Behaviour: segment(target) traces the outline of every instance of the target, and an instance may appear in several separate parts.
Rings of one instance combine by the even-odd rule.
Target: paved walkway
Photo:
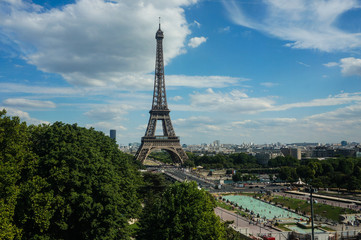
[[[256,223],[257,222],[252,222],[249,220],[235,213],[219,207],[215,208],[215,212],[222,220],[227,221],[234,221],[233,226],[235,229],[244,234],[247,235],[251,234],[252,235],[257,236],[260,234],[266,234],[280,232],[264,224]]]

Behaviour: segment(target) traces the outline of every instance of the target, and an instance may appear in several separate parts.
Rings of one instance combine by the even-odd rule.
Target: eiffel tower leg
[[[136,160],[140,161],[143,164],[149,154],[150,154],[151,150],[149,146],[145,146],[149,144],[146,144],[142,143],[138,150],[137,151],[137,152],[135,156]]]
[[[165,150],[169,153],[171,157],[173,162],[176,163],[183,164],[185,160],[189,160],[187,155],[182,148],[179,142],[179,139],[174,139],[173,141],[169,141],[169,139],[165,139],[160,141],[159,140],[149,139],[151,140],[146,140],[142,139],[142,143],[137,152],[135,156],[137,160],[144,164],[144,161],[151,152],[155,150]]]

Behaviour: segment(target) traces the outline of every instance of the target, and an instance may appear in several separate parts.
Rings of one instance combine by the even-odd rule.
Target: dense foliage
[[[295,182],[300,178],[316,187],[341,188],[345,188],[350,190],[361,189],[361,159],[353,158],[333,158],[335,159],[321,160],[313,159],[301,161],[300,165],[296,167],[291,167],[285,166],[280,168],[279,174],[279,178],[283,180],[290,182]]]
[[[164,174],[159,173],[145,172],[142,175],[143,179],[142,184],[139,189],[140,197],[142,200],[144,204],[153,204],[155,200],[159,198],[163,193],[167,187],[170,183],[170,181],[165,180]]]
[[[12,239],[16,236],[21,236],[22,228],[16,224],[15,212],[17,209],[18,198],[22,193],[23,184],[19,184],[26,178],[29,178],[28,175],[32,175],[31,171],[32,165],[37,164],[37,158],[30,150],[30,144],[29,140],[30,136],[28,129],[25,123],[20,123],[20,119],[17,117],[11,118],[5,116],[6,112],[4,110],[0,112],[0,239]]]
[[[160,151],[158,152],[151,152],[148,157],[149,159],[153,159],[164,163],[169,164],[173,163],[173,159],[172,161],[170,154],[168,152],[164,151]]]
[[[185,163],[189,166],[202,166],[207,169],[213,168],[216,169],[237,169],[236,174],[232,176],[234,181],[256,181],[257,179],[254,174],[275,174],[279,180],[283,180],[289,182],[295,182],[299,179],[311,184],[316,187],[339,188],[344,188],[350,190],[361,189],[361,158],[348,158],[342,157],[324,160],[310,159],[301,161],[295,158],[289,156],[283,157],[280,156],[270,160],[267,166],[262,166],[258,164],[256,158],[245,153],[237,153],[228,155],[218,154],[211,156],[204,155],[200,156],[191,153],[187,153],[191,161]]]
[[[257,159],[249,154],[243,153],[238,153],[226,155],[222,154],[217,154],[213,156],[203,155],[204,156],[199,156],[192,153],[188,153],[189,160],[190,161],[186,163],[190,166],[202,166],[207,169],[215,169],[232,168],[236,169],[245,168],[258,168],[263,167],[257,163]]]
[[[203,190],[198,190],[196,182],[189,182],[179,183],[177,182],[169,186],[162,195],[152,204],[146,205],[140,220],[140,226],[141,230],[137,239],[182,239],[186,240],[197,239],[225,239],[225,227],[220,221],[219,217],[215,215],[214,209],[216,205],[213,197],[208,193]]]
[[[252,181],[258,181],[260,180],[257,175],[253,174],[244,174],[240,172],[235,172],[237,173],[232,176],[232,180],[236,182],[243,181],[241,182]]]
[[[6,116],[3,110],[0,114],[0,225],[0,239],[117,239],[127,239],[129,234],[128,227],[128,219],[138,216],[140,209],[140,203],[137,196],[137,190],[140,180],[136,169],[132,163],[133,158],[120,152],[113,140],[101,133],[96,131],[58,122],[52,125],[34,126],[28,127],[16,117],[12,118]]]

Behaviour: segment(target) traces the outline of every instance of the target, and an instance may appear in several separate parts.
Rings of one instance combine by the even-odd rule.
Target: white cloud
[[[330,106],[334,106],[338,105],[349,104],[355,102],[361,102],[361,93],[343,93],[336,95],[321,99],[314,99],[310,101],[306,102],[302,102],[286,104],[277,106],[268,110],[277,111],[288,110],[288,109],[304,107],[311,107]]]
[[[168,1],[164,0],[152,1],[143,1],[139,0],[127,1],[80,0],[72,4],[66,5],[60,9],[40,9],[38,5],[17,1],[11,1],[10,5],[6,3],[1,3],[0,25],[5,35],[14,41],[12,47],[17,47],[27,61],[43,71],[61,74],[67,81],[75,85],[88,86],[98,86],[113,85],[129,87],[138,85],[143,79],[134,78],[128,79],[136,73],[149,73],[154,69],[155,47],[155,41],[154,36],[157,29],[158,16],[162,16],[162,29],[165,35],[164,42],[164,49],[165,63],[183,52],[186,38],[190,33],[182,7],[196,3],[196,0],[188,0]]]
[[[199,29],[201,26],[201,24],[195,20],[194,19],[194,23],[193,21],[194,25],[196,25]]]
[[[56,106],[57,105],[53,102],[49,101],[43,101],[35,100],[20,98],[7,98],[9,99],[5,99],[3,102],[4,105],[13,107],[18,108],[55,108]]]
[[[281,105],[276,105],[270,97],[263,108],[255,105],[262,103],[265,99],[252,98],[246,94],[240,91],[226,92],[218,92],[212,89],[208,89],[203,93],[195,93],[191,98],[191,105],[187,111],[199,112],[200,116],[194,116],[176,119],[173,121],[176,132],[182,136],[186,142],[190,139],[193,141],[204,142],[204,138],[199,136],[207,135],[207,139],[225,139],[229,142],[233,143],[252,142],[262,143],[279,141],[282,142],[333,142],[341,140],[346,136],[355,141],[360,141],[359,133],[361,130],[361,93],[343,93],[322,99],[315,99],[307,102],[303,102]],[[283,117],[267,118],[259,112],[272,111],[278,112],[300,107],[310,108],[317,107],[328,107],[330,106],[341,106],[338,109],[309,116],[307,116],[307,110],[305,116],[291,117],[285,112],[276,114],[286,115]],[[245,108],[242,101],[246,101],[249,106]],[[329,108],[321,108],[320,112],[324,109],[331,109]],[[223,114],[214,114],[215,112]]]
[[[218,133],[218,132],[222,131],[222,124],[214,119],[206,116],[190,116],[192,117],[176,119],[173,122],[175,129],[176,132],[180,129],[183,136],[191,136],[195,134],[193,133],[206,134],[213,135]]]
[[[52,87],[36,86],[23,84],[7,83],[0,83],[0,92],[5,93],[26,93],[39,94],[60,95],[75,95],[80,94],[85,91],[83,90],[85,89],[66,87]]]
[[[335,62],[328,62],[330,63],[322,64],[327,67],[332,67],[339,66],[339,63]]]
[[[125,131],[127,130],[127,128],[121,125],[117,124],[113,122],[103,121],[94,123],[90,124],[87,124],[86,127],[89,128],[93,127],[94,128],[102,131],[106,133],[109,132],[110,129],[114,129],[118,131]],[[118,134],[120,132],[117,132],[117,133]]]
[[[306,67],[310,67],[311,66],[300,61],[297,61],[297,63]]]
[[[236,121],[231,123],[233,127],[252,128],[258,129],[263,128],[261,129],[272,127],[283,127],[290,126],[296,123],[298,119],[294,118],[263,118],[265,119],[261,119],[253,120],[249,119],[241,121]]]
[[[356,75],[361,76],[361,59],[356,58],[352,57],[347,57],[349,58],[343,58],[338,62],[331,62],[324,64],[323,65],[327,67],[332,67],[339,66],[343,75],[348,76]]]
[[[320,107],[344,105],[356,103],[361,103],[361,92],[349,93],[343,93],[332,96],[332,94],[326,98],[315,99],[305,102],[299,102],[276,105],[275,96],[263,97],[258,98],[249,96],[244,92],[235,89],[229,92],[214,91],[211,87],[204,92],[195,92],[189,95],[190,101],[190,105],[175,105],[171,107],[178,111],[184,111],[225,112],[239,114],[239,113],[252,114],[262,112],[271,112],[284,111],[296,108],[305,108]]]
[[[209,124],[214,123],[214,119],[210,118],[206,116],[192,116],[188,118],[180,118],[173,121],[174,125],[185,127],[185,126],[188,127],[198,125]]]
[[[279,85],[278,83],[270,82],[263,82],[259,84],[262,86],[269,87],[273,87]]]
[[[28,125],[29,124],[33,124],[35,125],[44,124],[49,124],[49,122],[48,121],[44,121],[34,118],[30,117],[30,114],[21,110],[11,107],[4,107],[0,106],[0,109],[5,109],[7,113],[8,116],[15,116],[19,117],[21,121],[26,121]]]
[[[359,141],[359,133],[361,130],[361,107],[360,103],[355,105],[351,105],[331,111],[313,115],[305,118],[305,122],[310,125],[313,125],[320,134],[329,135],[334,138],[337,136],[342,140],[346,136],[350,139],[354,139]]]
[[[264,111],[273,107],[273,100],[266,98],[250,98],[244,93],[238,90],[233,90],[228,93],[219,92],[215,92],[211,89],[209,89],[204,93],[196,92],[190,95],[191,107],[200,111],[219,111],[223,112],[226,111],[232,113],[253,113],[261,111]]]
[[[204,87],[213,88],[221,88],[229,86],[238,85],[240,84],[240,82],[248,81],[250,79],[225,76],[197,76],[175,75],[165,75],[167,87],[168,86],[179,86],[197,88],[206,88]]]
[[[358,105],[352,105],[337,109],[336,110],[324,113],[313,115],[306,119],[313,120],[317,121],[315,120],[321,121],[319,120],[326,121],[341,121],[339,122],[346,121],[355,121],[361,124],[361,117],[360,119],[361,113],[361,104],[356,104]]]
[[[342,68],[341,71],[344,75],[348,76],[355,75],[361,76],[361,59],[359,59],[352,57],[348,57],[350,58],[344,58],[340,60],[340,67]]]
[[[50,87],[42,85],[35,86],[31,85],[14,83],[0,83],[0,93],[26,93],[47,95],[56,96],[77,96],[90,95],[109,94],[109,92],[129,90],[127,91],[148,90],[153,90],[154,78],[154,74],[141,74],[133,73],[129,75],[118,73],[118,78],[110,73],[107,74],[109,82],[114,78],[113,85],[103,86],[96,86],[80,87],[76,86],[72,87]],[[241,85],[242,82],[249,81],[247,78],[242,78],[226,76],[197,76],[175,75],[165,75],[167,88],[178,87],[207,88],[205,87],[220,88],[231,86]],[[77,78],[77,82],[88,81],[90,79],[77,74],[72,75]],[[100,74],[99,79],[103,77]],[[94,81],[98,81],[95,77]],[[99,84],[103,84],[100,80]]]
[[[272,35],[281,39],[291,41],[286,46],[294,48],[311,49],[318,49],[322,51],[331,51],[340,50],[342,51],[361,47],[361,34],[344,31],[337,27],[337,19],[348,11],[361,7],[359,1],[355,0],[332,0],[328,1],[318,0],[311,1],[307,0],[296,0],[292,1],[284,0],[266,0],[261,2],[257,2],[257,8],[263,10],[256,14],[248,13],[246,7],[234,0],[223,0],[223,3],[227,10],[231,19],[237,24],[264,32]]]
[[[111,105],[97,105],[93,107],[93,109],[83,114],[85,115],[92,119],[101,120],[107,120],[112,121],[117,120],[119,121],[123,119],[125,115],[127,115],[130,110],[134,109],[134,107],[130,105],[126,104],[115,104]]]
[[[195,48],[197,47],[203,43],[207,41],[207,38],[206,38],[202,36],[200,37],[194,37],[189,40],[188,46],[193,47],[191,48]]]
[[[177,101],[179,101],[183,99],[183,97],[179,96],[175,96],[171,98],[170,99],[170,100]]]
[[[228,27],[220,28],[219,31],[220,33],[229,32],[230,32],[230,26],[226,26]]]

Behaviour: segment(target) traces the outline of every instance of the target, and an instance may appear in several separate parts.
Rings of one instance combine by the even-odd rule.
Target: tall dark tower
[[[116,130],[112,129],[110,131],[110,138],[114,140],[116,140]]]
[[[176,136],[169,115],[170,111],[167,104],[164,71],[163,48],[162,43],[164,36],[159,23],[159,28],[155,36],[157,44],[155,70],[154,91],[153,95],[152,108],[149,112],[150,116],[145,136],[141,140],[141,144],[135,156],[137,160],[143,162],[152,151],[158,149],[166,150],[171,156],[174,163],[183,163],[188,157],[180,145],[180,140],[178,136]],[[158,120],[162,123],[161,127],[163,128],[163,135],[155,135]]]

